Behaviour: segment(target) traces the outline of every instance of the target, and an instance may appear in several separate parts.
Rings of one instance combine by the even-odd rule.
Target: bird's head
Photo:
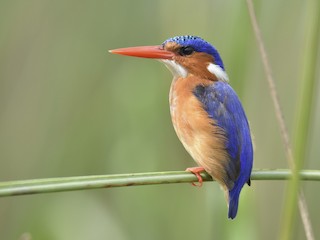
[[[164,63],[168,67],[175,77],[181,77],[185,78],[189,75],[193,75],[199,77],[212,80],[228,81],[228,77],[225,71],[223,62],[216,48],[201,38],[196,36],[185,35],[187,36],[179,36],[168,39],[158,46],[147,46],[124,48],[116,49],[109,51],[112,53],[130,56],[158,59]]]

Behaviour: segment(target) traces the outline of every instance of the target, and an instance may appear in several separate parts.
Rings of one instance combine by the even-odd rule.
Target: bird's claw
[[[203,183],[203,180],[200,174],[202,172],[206,170],[202,167],[190,167],[192,168],[187,168],[186,171],[193,173],[197,178],[199,183],[197,184],[193,182],[191,184],[194,186],[198,187],[202,187]]]

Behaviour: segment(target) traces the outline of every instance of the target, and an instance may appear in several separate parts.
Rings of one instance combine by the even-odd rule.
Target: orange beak
[[[146,58],[159,59],[171,59],[174,57],[174,53],[163,49],[164,48],[160,45],[158,46],[142,46],[136,47],[122,48],[111,50],[109,50],[110,53],[136,57]]]

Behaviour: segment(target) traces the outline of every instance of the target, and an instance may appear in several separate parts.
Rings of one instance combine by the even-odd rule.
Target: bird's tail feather
[[[229,192],[229,205],[228,218],[234,219],[236,217],[238,209],[239,197],[241,189],[241,187],[236,186],[231,190]]]

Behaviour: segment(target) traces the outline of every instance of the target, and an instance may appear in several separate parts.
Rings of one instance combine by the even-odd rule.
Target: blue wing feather
[[[197,98],[201,101],[210,118],[214,120],[216,124],[224,130],[227,140],[225,148],[229,155],[229,159],[226,171],[231,184],[227,185],[229,189],[229,218],[234,218],[237,213],[239,197],[241,189],[246,182],[249,184],[253,160],[253,154],[252,143],[249,126],[245,113],[237,95],[228,83],[219,81],[207,86],[200,85],[195,88],[194,93]]]

